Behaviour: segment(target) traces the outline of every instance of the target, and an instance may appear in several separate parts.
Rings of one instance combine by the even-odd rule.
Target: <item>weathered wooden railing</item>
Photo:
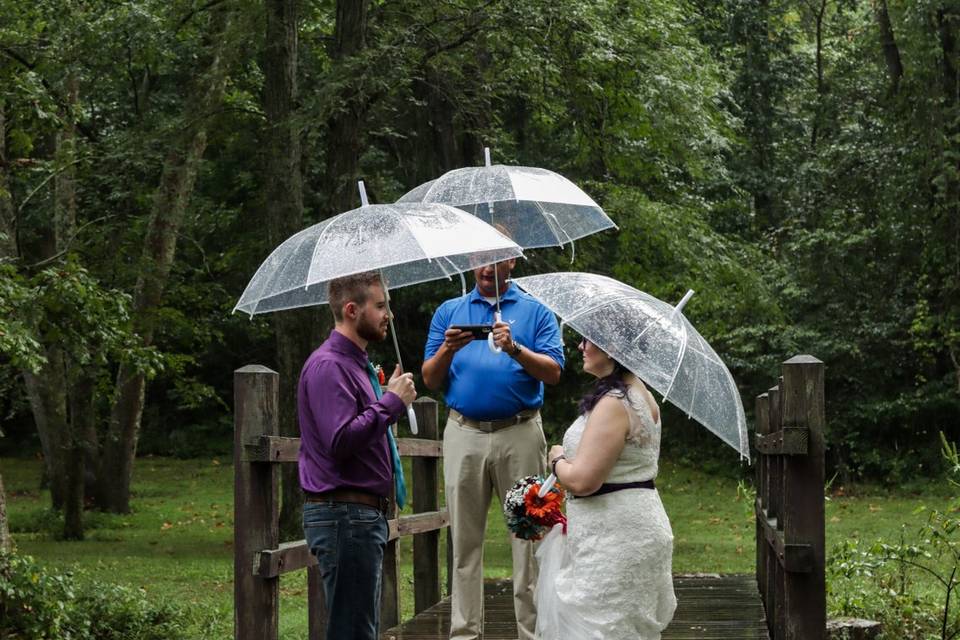
[[[236,370],[234,379],[235,401],[235,519],[234,524],[235,640],[275,640],[278,636],[279,610],[279,576],[306,568],[309,615],[309,639],[318,640],[325,635],[326,615],[322,582],[315,560],[303,540],[281,543],[279,536],[279,463],[297,463],[300,439],[278,437],[278,374],[266,367],[252,365]],[[414,403],[420,434],[419,439],[401,438],[397,442],[401,456],[412,457],[412,494],[414,514],[398,517],[394,506],[389,515],[389,540],[384,558],[381,609],[381,629],[398,625],[400,614],[398,538],[413,534],[414,586],[414,611],[418,613],[440,601],[439,533],[449,522],[447,511],[439,508],[439,460],[442,455],[438,426],[437,403],[425,397]]]
[[[826,632],[824,501],[824,364],[814,357],[801,355],[784,362],[779,384],[756,398],[756,447],[759,455],[756,465],[757,482],[756,517],[757,580],[772,640],[824,640]]]

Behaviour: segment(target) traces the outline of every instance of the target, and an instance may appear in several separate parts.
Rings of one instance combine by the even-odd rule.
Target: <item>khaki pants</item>
[[[446,501],[450,516],[453,548],[452,602],[450,640],[475,640],[483,637],[483,545],[487,514],[492,496],[496,495],[501,506],[508,490],[522,477],[545,473],[546,442],[539,413],[527,421],[489,433],[463,425],[452,418],[448,419],[443,436],[444,474]],[[536,624],[534,597],[537,574],[534,543],[511,537],[514,603],[520,640],[533,640]]]

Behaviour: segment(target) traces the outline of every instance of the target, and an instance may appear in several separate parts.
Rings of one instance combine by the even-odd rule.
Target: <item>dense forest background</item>
[[[299,229],[359,205],[355,180],[364,179],[373,202],[388,202],[449,169],[483,163],[483,146],[491,146],[494,162],[544,167],[564,174],[592,195],[621,228],[578,241],[573,263],[570,250],[532,250],[516,274],[576,269],[609,274],[663,299],[678,301],[689,287],[698,292],[684,311],[728,363],[749,411],[785,359],[803,351],[827,362],[828,464],[841,480],[878,479],[891,483],[939,469],[938,432],[960,439],[960,5],[956,0],[605,0],[557,3],[544,0],[315,0],[0,1],[0,419],[3,455],[43,455],[54,502],[78,535],[83,502],[114,511],[129,511],[129,481],[139,453],[190,456],[223,454],[232,442],[232,372],[247,363],[262,363],[282,373],[283,429],[294,434],[292,383],[304,358],[331,327],[327,308],[250,318],[230,313],[250,276],[274,246]],[[460,292],[460,283],[443,281],[395,291],[394,304],[405,363],[419,368],[426,329],[437,303]],[[667,413],[665,455],[733,468],[736,455],[677,413]],[[586,382],[570,338],[569,363],[559,388],[548,389],[546,419],[554,441],[572,416]],[[388,344],[373,350],[374,361],[392,362]]]

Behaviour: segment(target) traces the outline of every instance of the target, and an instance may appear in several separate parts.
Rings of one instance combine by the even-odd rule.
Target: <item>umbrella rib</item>
[[[258,276],[262,270],[267,269],[267,265],[272,257],[279,251],[282,246],[290,242],[295,238],[309,231],[309,228],[299,232],[276,248],[268,257],[254,275],[247,287],[241,296],[242,301],[252,283],[256,281]],[[275,277],[280,272],[293,260],[294,252],[291,252],[282,258],[279,265],[271,271]],[[279,294],[274,294],[269,296],[259,295],[245,306],[249,306],[252,302],[253,309],[248,312],[252,318],[260,304],[260,303],[273,297]],[[234,309],[234,313],[239,307],[239,301],[237,305]],[[290,290],[300,288],[298,286]],[[265,283],[262,287],[266,287]],[[268,276],[263,277],[268,278]]]
[[[556,217],[546,211],[543,207],[540,201],[536,200],[532,201],[547,224],[548,227],[553,234],[556,244],[562,247],[563,243],[557,230],[562,231]],[[569,235],[564,232],[568,239],[569,241]]]
[[[682,339],[680,352],[674,372],[667,390],[663,396],[664,400],[668,399],[668,396],[674,385],[680,367],[685,356],[687,346],[688,338],[686,326],[684,323],[681,323],[681,327],[683,331],[683,339]],[[689,410],[688,410],[688,418],[691,414]]]
[[[690,411],[688,411],[688,416],[690,416],[690,412],[693,411],[697,394],[698,387],[697,384],[699,378],[700,368],[700,362],[698,362],[693,383],[693,390],[690,402]]]
[[[562,320],[563,324],[568,324],[588,313],[620,301],[624,301],[632,299],[630,296],[618,296],[620,297],[611,298],[577,312],[572,313],[568,318]]]
[[[462,294],[465,295],[466,293],[466,282],[463,273],[448,256],[444,255],[443,259],[447,261],[457,274],[461,281]],[[447,279],[452,279],[449,275]]]
[[[656,325],[656,320],[651,320],[643,330],[635,337],[631,343],[631,347],[632,346],[639,342],[642,337],[654,326]]]
[[[315,243],[311,257],[310,265],[308,268],[306,281],[304,284],[304,289],[310,286],[310,282],[313,271],[313,266],[316,262],[317,256],[322,245],[322,242],[326,236],[331,226],[332,226],[339,216],[335,216],[329,220],[328,224],[322,229]]]

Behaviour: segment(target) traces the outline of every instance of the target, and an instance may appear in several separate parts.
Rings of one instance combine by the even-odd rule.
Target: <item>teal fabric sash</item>
[[[400,458],[396,442],[393,433],[392,428],[388,426],[387,433],[389,443],[392,455],[394,475],[396,488],[396,503],[401,510],[406,504],[407,491]],[[375,369],[372,363],[367,362],[367,370],[376,398],[380,400],[383,392]]]

